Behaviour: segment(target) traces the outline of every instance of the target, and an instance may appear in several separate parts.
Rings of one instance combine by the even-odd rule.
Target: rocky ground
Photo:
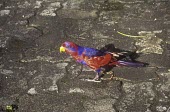
[[[5,112],[13,109],[17,112],[170,112],[170,0],[1,0],[0,3],[0,111]],[[93,78],[95,73],[85,67],[81,71],[81,66],[73,62],[68,55],[59,53],[59,47],[63,41],[73,41],[79,44],[100,49],[108,45],[113,45],[117,48],[132,51],[136,51],[141,54],[136,60],[149,63],[149,67],[139,68],[114,68],[115,75],[127,79],[119,81],[104,81],[99,83],[82,81],[80,78]],[[80,72],[82,74],[77,78],[70,78]]]

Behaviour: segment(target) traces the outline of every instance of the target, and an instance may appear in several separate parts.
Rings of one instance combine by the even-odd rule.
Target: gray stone
[[[15,99],[11,97],[1,97],[0,100],[0,109],[3,105],[4,109],[7,105],[10,105],[14,103],[14,101],[11,101]]]
[[[60,17],[65,18],[80,19],[97,18],[95,17],[97,17],[96,10],[90,11],[83,11],[72,9],[67,10],[69,9],[63,9],[58,11],[57,12],[57,13]]]
[[[160,87],[160,90],[165,91],[170,91],[170,72],[166,73],[161,74],[168,79],[165,83],[166,84],[162,84]]]
[[[35,8],[40,8],[43,1],[36,1],[36,3],[34,7]]]
[[[167,110],[167,112],[170,112],[170,106]]]
[[[10,10],[1,10],[0,12],[0,16],[10,15],[8,14],[10,14]]]
[[[123,89],[125,93],[124,97],[123,95],[122,97],[119,106],[118,105],[119,110],[124,111],[135,111],[135,109],[133,108],[128,108],[134,105],[140,109],[140,112],[147,111],[144,109],[147,108],[147,105],[151,105],[150,104],[146,102],[152,101],[155,97],[155,94],[153,90],[152,91],[153,84],[150,82],[144,82],[142,83],[136,84],[128,83],[124,83],[123,85]],[[146,107],[144,108],[142,107]]]
[[[28,62],[32,62],[41,61],[52,63],[57,63],[56,59],[55,61],[53,57],[47,56],[36,56],[36,58],[30,59],[29,58],[25,60],[23,59],[22,58],[21,62],[26,62],[24,63]],[[60,64],[60,63],[59,62],[59,64]],[[58,65],[57,64],[57,66],[58,66]]]
[[[135,44],[139,47],[139,48],[137,52],[142,53],[146,53],[144,54],[151,53],[162,54],[163,52],[163,48],[161,47],[161,43],[163,40],[157,37],[156,37],[155,33],[160,33],[163,31],[155,31],[151,32],[147,31],[143,31],[139,32],[139,35],[143,35],[147,36],[140,39],[139,38]]]
[[[31,6],[32,4],[30,2],[26,1],[23,3],[22,1],[21,4],[18,5],[19,8],[27,8]]]
[[[110,112],[169,112],[170,92],[170,80],[168,68],[169,68],[169,45],[170,33],[169,26],[170,20],[169,9],[170,5],[168,0],[37,0],[1,0],[0,3],[0,59],[0,88],[0,107],[17,103],[12,102],[18,100],[19,109],[15,111],[24,112]],[[63,41],[72,41],[80,45],[96,48],[100,49],[109,45],[113,45],[117,48],[129,51],[138,51],[139,55],[132,57],[139,61],[149,63],[149,66],[140,68],[126,67],[116,67],[112,69],[117,77],[126,79],[121,81],[117,80],[110,81],[104,79],[99,83],[82,81],[81,78],[94,78],[95,73],[91,69],[85,68],[81,71],[80,65],[76,64],[68,55],[60,54],[58,49]],[[117,33],[117,31],[136,36],[144,36],[147,38],[131,38]],[[103,77],[110,78],[109,73]],[[82,75],[71,78],[80,73]],[[159,74],[160,80],[156,79]],[[110,50],[115,50],[112,46]]]
[[[111,37],[107,36],[104,35],[98,31],[92,31],[92,33],[93,37],[91,38],[98,39],[109,39]]]
[[[59,79],[63,78],[65,74],[63,73],[59,74],[56,74],[52,77],[49,78],[52,80],[52,86],[51,86],[46,90],[52,91],[56,91],[58,93],[59,92],[57,84],[56,84]]]
[[[34,89],[36,88],[30,88],[27,93],[31,95],[35,95],[38,94],[36,90]]]
[[[83,104],[84,108],[88,111],[86,112],[116,112],[113,107],[113,103],[114,104],[116,100],[108,98],[107,99],[103,99],[95,101],[91,100],[92,101],[88,101]]]
[[[156,90],[160,92],[161,92],[162,96],[161,94],[161,97],[164,102],[166,102],[170,101],[170,99],[169,101],[170,96],[167,96],[169,95],[165,93],[170,92],[170,69],[169,72],[165,73],[161,73],[160,75],[164,77],[165,79],[166,77],[166,82],[165,80],[163,84],[161,83],[157,85]]]
[[[55,83],[60,79],[61,79],[66,75],[63,73],[58,73],[57,75],[56,73],[52,79],[53,80],[53,84],[57,84]]]
[[[24,77],[23,79],[19,80],[18,85],[18,87],[24,89],[24,90],[28,89],[27,81]]]
[[[77,0],[79,1],[75,0],[70,0],[64,3],[63,4],[63,9],[80,9],[80,4],[81,4],[85,1],[83,0]]]
[[[87,71],[85,72],[90,71],[94,71],[92,69],[86,66],[84,66],[83,69],[83,71]]]
[[[55,3],[51,3],[47,8],[48,9],[43,10],[40,14],[42,16],[56,16],[55,12],[54,11],[58,9],[59,7],[60,9],[60,2],[53,2]]]
[[[78,88],[70,88],[69,93],[83,93],[86,92],[82,89]]]
[[[2,69],[1,68],[0,73],[6,75],[13,74],[13,71],[11,70]]]
[[[5,48],[7,44],[7,42],[9,39],[9,37],[0,37],[0,46],[1,48]]]
[[[65,69],[65,67],[69,64],[67,63],[59,63],[55,65],[60,69]]]
[[[57,85],[54,85],[50,86],[48,90],[51,91],[56,91],[58,94],[58,86]]]
[[[156,106],[156,110],[159,112],[163,112],[167,110],[167,108],[162,106]]]
[[[85,20],[87,21],[83,20],[79,20],[78,22],[78,26],[80,30],[81,32],[82,30],[82,34],[79,35],[79,37],[84,37],[82,36],[86,35],[87,31],[92,28],[93,25],[92,25],[90,20]]]

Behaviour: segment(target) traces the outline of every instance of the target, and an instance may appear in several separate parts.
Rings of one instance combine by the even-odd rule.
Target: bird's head
[[[72,52],[76,52],[78,48],[78,45],[74,44],[76,43],[71,42],[65,42],[61,45],[60,50],[60,52],[66,52],[71,53]]]

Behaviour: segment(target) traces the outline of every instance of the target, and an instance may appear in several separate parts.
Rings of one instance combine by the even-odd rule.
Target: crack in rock
[[[149,82],[144,82],[137,84],[127,83],[125,82],[123,86],[123,87],[125,94],[119,103],[118,108],[117,106],[118,110],[123,111],[135,111],[133,110],[134,108],[132,107],[137,107],[140,111],[141,112],[145,111],[140,109],[145,109],[148,108],[149,110],[148,106],[150,106],[149,101],[153,101],[154,97],[155,99],[155,94],[153,90],[152,91],[153,83]],[[144,107],[145,105],[145,108]]]

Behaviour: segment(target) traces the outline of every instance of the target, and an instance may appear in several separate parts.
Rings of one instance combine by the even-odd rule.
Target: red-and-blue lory
[[[60,52],[65,52],[72,56],[76,61],[84,65],[86,65],[92,69],[97,73],[94,79],[95,80],[100,80],[101,77],[100,77],[103,72],[103,67],[106,66],[116,66],[121,67],[119,66],[136,67],[141,67],[145,65],[144,63],[138,62],[126,61],[120,60],[117,58],[115,57],[120,57],[119,56],[124,54],[120,53],[117,53],[105,51],[103,51],[93,48],[81,46],[76,44],[72,42],[65,42],[61,45],[60,50]]]

